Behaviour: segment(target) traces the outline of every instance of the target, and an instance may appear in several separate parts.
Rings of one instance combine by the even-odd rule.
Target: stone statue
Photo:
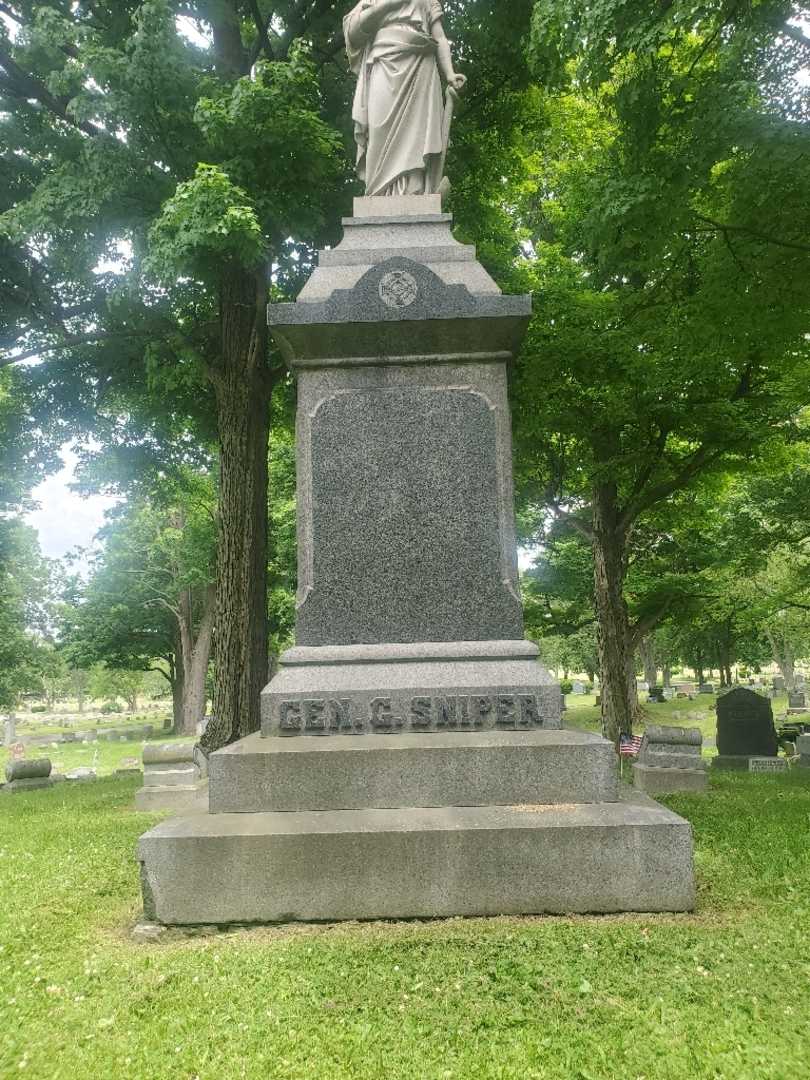
[[[366,195],[419,195],[439,192],[455,99],[466,83],[466,77],[454,71],[449,44],[442,25],[442,10],[439,0],[360,0],[344,19],[344,32],[350,68],[358,77],[352,112],[357,149],[357,174],[366,184]],[[443,104],[440,71],[447,85],[447,100]]]

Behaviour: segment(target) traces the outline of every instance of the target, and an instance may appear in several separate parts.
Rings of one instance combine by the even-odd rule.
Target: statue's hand
[[[448,84],[458,93],[462,92],[467,82],[467,77],[462,74],[454,73]]]

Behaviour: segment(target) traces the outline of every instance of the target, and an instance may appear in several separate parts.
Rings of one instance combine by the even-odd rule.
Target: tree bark
[[[795,687],[795,655],[791,643],[784,637],[766,627],[766,634],[770,643],[774,659],[785,681],[786,691],[793,691]]]
[[[662,680],[664,688],[671,688],[671,667],[669,663],[665,662],[662,671]]]
[[[657,666],[654,643],[651,637],[647,636],[639,642],[639,651],[642,660],[644,672],[644,678],[650,687],[657,685]]]
[[[698,652],[695,658],[694,665],[694,670],[697,683],[700,685],[704,683],[703,654]]]
[[[248,273],[235,265],[227,274],[221,290],[220,319],[222,336],[220,361],[212,371],[217,403],[220,455],[219,543],[216,588],[214,714],[200,743],[206,754],[241,738],[260,727],[259,696],[265,684],[268,661],[268,636],[266,601],[268,444],[272,385],[267,356],[266,287],[261,272]]]
[[[172,693],[172,730],[176,735],[182,731],[183,717],[183,702],[184,668],[182,657],[182,646],[178,629],[175,635],[175,647],[174,656],[170,654],[168,658],[169,672],[169,681]]]
[[[182,732],[186,735],[196,735],[198,723],[202,721],[205,714],[206,695],[205,690],[206,678],[211,651],[214,621],[215,601],[215,589],[210,585],[205,591],[202,610],[195,636],[193,621],[193,601],[187,592],[178,605],[180,616],[180,631],[183,643],[183,659]]]
[[[628,651],[630,632],[628,614],[623,592],[627,563],[625,528],[620,524],[616,484],[608,482],[595,485],[593,493],[593,533],[594,587],[597,616],[597,637],[600,667],[601,723],[604,737],[617,744],[622,733],[631,733],[633,717],[638,707],[634,676],[631,689],[628,671],[632,666]]]

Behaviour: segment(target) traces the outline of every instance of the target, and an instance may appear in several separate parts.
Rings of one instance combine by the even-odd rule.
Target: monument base
[[[652,796],[677,792],[696,792],[703,793],[709,790],[708,775],[705,769],[670,768],[658,768],[635,762],[633,768],[634,785],[638,789]]]
[[[204,780],[191,785],[177,785],[170,787],[144,787],[135,792],[135,807],[137,811],[154,812],[166,811],[185,812],[195,811],[200,812],[207,810],[208,798],[208,781]]]
[[[146,918],[166,924],[199,924],[421,918],[518,914],[690,910],[694,903],[691,828],[686,821],[637,792],[623,791],[619,801],[584,804],[481,806],[188,815],[163,822],[140,838],[139,847]]]
[[[358,734],[389,734],[393,736],[413,732],[558,729],[561,725],[561,697],[558,684],[538,661],[538,647],[522,639],[343,646],[294,647],[280,657],[280,669],[262,693],[262,736],[344,736]]]

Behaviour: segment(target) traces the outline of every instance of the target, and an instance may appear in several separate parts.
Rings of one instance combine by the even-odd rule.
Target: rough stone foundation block
[[[13,780],[2,786],[2,790],[8,794],[21,793],[31,790],[51,787],[55,781],[50,777],[36,777],[32,778]]]
[[[616,758],[612,744],[594,734],[577,730],[493,731],[406,734],[395,737],[384,735],[352,735],[334,739],[306,738],[295,739],[261,738],[257,732],[215,753],[209,760],[211,813],[422,807],[531,803],[590,803],[614,801],[617,797]]]
[[[708,792],[708,775],[705,769],[671,768],[651,767],[641,763],[634,763],[633,768],[634,787],[652,796],[681,791],[696,792]]]
[[[698,771],[708,769],[708,762],[703,760],[699,752],[695,754],[689,753],[667,752],[667,748],[660,748],[656,746],[644,755],[642,763],[652,768],[658,768],[664,770],[693,770]]]
[[[293,813],[191,815],[161,823],[139,840],[146,918],[166,924],[177,924],[463,916],[542,913],[691,910],[694,901],[690,823],[634,791],[615,803],[501,807],[459,807]]]
[[[178,813],[195,812],[206,812],[208,803],[208,780],[185,786],[161,787],[145,787],[135,792],[135,808],[140,811],[173,811]]]
[[[162,787],[187,786],[196,783],[199,778],[199,771],[193,763],[181,765],[146,766],[144,773],[144,787]]]

